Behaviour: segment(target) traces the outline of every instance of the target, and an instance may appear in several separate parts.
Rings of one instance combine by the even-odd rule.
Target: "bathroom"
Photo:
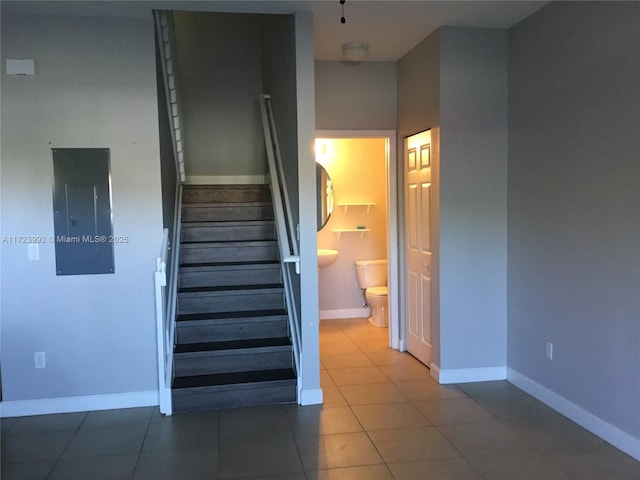
[[[320,267],[318,280],[320,319],[324,321],[347,318],[368,318],[371,314],[370,308],[364,305],[365,299],[356,276],[355,260],[387,259],[389,242],[389,193],[390,137],[384,136],[373,138],[334,138],[319,136],[316,140],[316,160],[325,170],[330,180],[329,193],[323,186],[324,200],[331,196],[328,203],[333,203],[330,215],[318,233],[318,248],[336,250],[339,257],[332,263]],[[391,308],[384,311],[387,316]]]

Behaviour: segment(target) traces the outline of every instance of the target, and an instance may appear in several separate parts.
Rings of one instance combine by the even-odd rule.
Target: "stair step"
[[[227,312],[221,313],[204,313],[181,315],[177,317],[176,332],[178,344],[195,343],[202,343],[216,341],[228,341],[261,338],[286,337],[289,331],[287,314],[285,310],[258,310],[254,311]]]
[[[193,388],[197,388],[203,391],[207,390],[212,391],[219,387],[227,387],[231,385],[246,384],[296,379],[293,369],[282,369],[255,371],[238,372],[218,374],[193,376],[175,377],[173,384],[173,388],[177,389]]]
[[[176,377],[172,391],[172,407],[174,412],[198,411],[225,408],[274,404],[295,403],[297,398],[296,377],[293,369],[280,369],[268,371],[235,373],[188,377]]]
[[[202,352],[213,352],[235,350],[244,350],[248,349],[272,347],[291,346],[290,338],[284,337],[275,337],[271,338],[265,338],[225,341],[182,344],[176,345],[174,353],[177,355]]]
[[[176,377],[265,370],[282,369],[290,368],[292,364],[292,346],[288,336],[278,338],[254,339],[247,340],[214,342],[191,344],[180,344],[175,347],[174,359],[175,373]]]
[[[201,203],[183,204],[182,217],[182,221],[187,223],[192,222],[234,221],[274,220],[273,208],[271,202],[244,202],[242,203]]]
[[[240,288],[236,287],[214,287],[190,289],[178,293],[178,314],[191,314],[207,312],[230,312],[244,310],[268,310],[284,308],[284,291],[282,286],[260,285]]]
[[[206,312],[190,314],[182,314],[177,316],[177,321],[179,325],[184,325],[193,322],[201,322],[210,321],[220,323],[227,321],[231,322],[240,319],[260,321],[266,317],[279,316],[284,316],[288,313],[283,309],[273,309],[271,310],[232,311],[226,312]]]
[[[185,265],[180,268],[179,277],[179,286],[184,287],[215,286],[222,285],[235,285],[270,284],[281,283],[282,279],[281,272],[281,268],[279,262],[268,262],[259,264],[249,263],[240,263],[233,265],[218,264],[198,265]]]
[[[275,240],[275,226],[273,220],[264,220],[262,221],[232,221],[210,222],[187,222],[182,224],[182,228],[181,241],[184,243],[189,242],[212,241],[253,240]]]
[[[260,262],[274,261],[278,260],[278,249],[276,240],[266,240],[262,241],[237,241],[215,242],[181,243],[181,265],[188,265],[210,263],[240,261],[245,262],[255,261]]]
[[[256,285],[241,285],[229,286],[225,285],[219,286],[208,286],[190,287],[180,288],[178,291],[179,294],[213,292],[240,292],[248,290],[263,290],[267,289],[271,290],[276,289],[282,290],[282,284],[258,284]]]
[[[269,201],[271,197],[270,189],[268,185],[260,184],[250,184],[246,185],[185,185],[183,188],[183,203],[203,203],[226,202],[246,202]]]

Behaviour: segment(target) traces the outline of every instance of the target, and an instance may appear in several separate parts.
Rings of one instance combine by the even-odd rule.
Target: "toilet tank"
[[[387,259],[377,259],[375,260],[357,260],[354,262],[358,283],[361,289],[377,286],[387,286]]]

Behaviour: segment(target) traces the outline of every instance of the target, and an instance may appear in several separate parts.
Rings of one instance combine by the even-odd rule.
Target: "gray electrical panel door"
[[[114,264],[111,210],[109,149],[99,148],[54,148],[53,153],[54,177],[54,216],[56,267],[56,275],[69,275],[114,273]]]

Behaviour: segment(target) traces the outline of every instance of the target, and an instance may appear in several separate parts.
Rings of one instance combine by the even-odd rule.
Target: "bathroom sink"
[[[339,253],[337,250],[329,249],[318,249],[317,253],[318,259],[318,266],[321,267],[327,266],[333,263],[337,260]]]

